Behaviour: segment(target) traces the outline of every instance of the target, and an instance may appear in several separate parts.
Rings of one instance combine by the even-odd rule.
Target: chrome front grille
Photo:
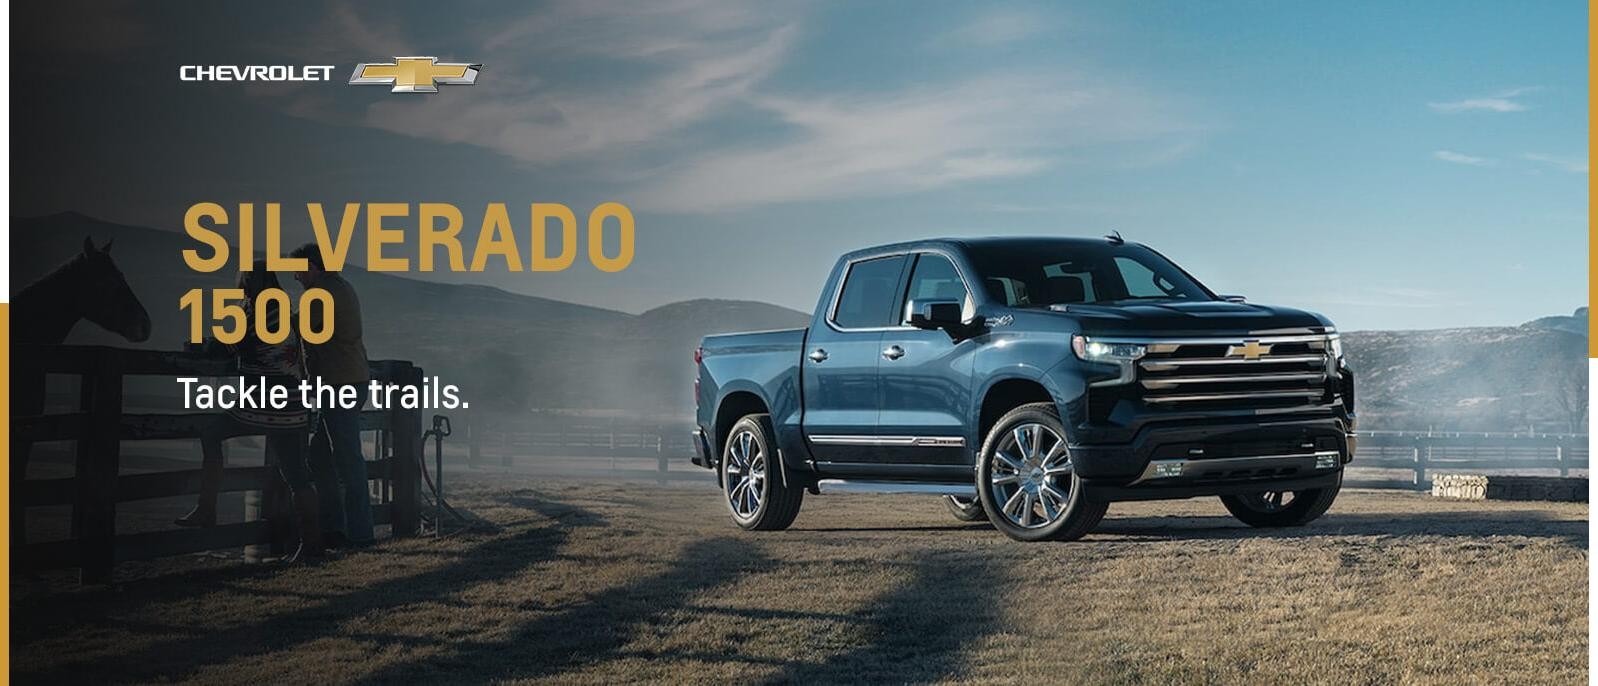
[[[1327,335],[1267,337],[1240,339],[1204,339],[1150,342],[1138,364],[1137,382],[1142,387],[1144,401],[1153,405],[1176,408],[1203,407],[1256,408],[1283,407],[1307,404],[1327,394],[1328,374],[1333,365]]]

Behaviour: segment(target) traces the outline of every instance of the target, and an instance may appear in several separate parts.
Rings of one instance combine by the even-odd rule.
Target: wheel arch
[[[717,404],[714,420],[712,442],[712,458],[719,464],[726,440],[734,424],[741,418],[750,414],[770,414],[770,406],[762,396],[750,389],[733,389],[724,394]]]
[[[983,392],[978,408],[975,440],[978,446],[985,442],[988,433],[1003,415],[1016,408],[1031,403],[1046,402],[1055,403],[1056,399],[1040,379],[1016,376],[997,379],[991,382]]]

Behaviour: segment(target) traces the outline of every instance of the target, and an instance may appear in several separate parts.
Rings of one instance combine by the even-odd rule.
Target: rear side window
[[[900,255],[856,262],[849,267],[833,317],[833,323],[844,328],[867,328],[893,326],[896,322],[896,297],[901,275],[907,257]]]

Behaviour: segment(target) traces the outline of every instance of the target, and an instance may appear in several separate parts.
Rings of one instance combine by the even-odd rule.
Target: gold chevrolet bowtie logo
[[[350,84],[361,85],[393,85],[392,93],[437,93],[437,84],[456,85],[473,85],[481,65],[462,63],[438,63],[435,57],[396,57],[396,63],[366,63],[358,64],[350,80]]]
[[[1269,354],[1273,346],[1269,345],[1265,345],[1256,340],[1251,340],[1240,346],[1229,346],[1226,353],[1227,357],[1235,357],[1240,356],[1247,360],[1258,360],[1263,356]]]

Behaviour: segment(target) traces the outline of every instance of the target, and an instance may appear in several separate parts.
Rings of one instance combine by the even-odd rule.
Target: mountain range
[[[637,314],[519,294],[488,286],[438,283],[349,267],[344,273],[361,298],[366,343],[371,358],[411,359],[433,375],[460,386],[476,408],[505,413],[530,409],[619,409],[643,414],[684,417],[692,412],[693,351],[701,336],[714,333],[805,326],[810,315],[757,301],[706,299],[677,302]],[[1587,309],[1566,316],[1543,317],[1517,327],[1486,327],[1415,331],[1366,331],[1345,333],[1345,347],[1357,374],[1363,428],[1476,430],[1585,429]],[[235,276],[231,271],[203,274],[189,270],[180,254],[195,243],[177,232],[112,223],[73,213],[13,220],[11,264],[14,293],[79,252],[85,235],[100,244],[114,239],[112,254],[150,314],[154,332],[149,341],[133,345],[88,323],[79,323],[67,342],[176,349],[189,327],[177,303],[188,289],[230,287]],[[143,379],[141,385],[158,390],[171,385]]]

